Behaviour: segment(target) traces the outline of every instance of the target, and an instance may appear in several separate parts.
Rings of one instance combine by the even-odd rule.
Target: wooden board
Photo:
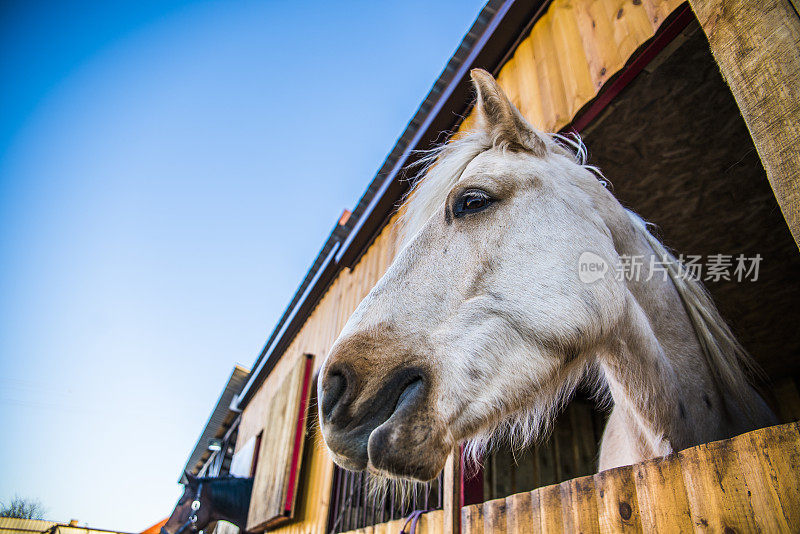
[[[463,501],[463,497],[461,484],[462,472],[461,455],[460,448],[457,447],[449,456],[446,462],[444,470],[443,519],[443,529],[445,533],[452,534],[460,532],[462,528],[462,521],[461,506]]]
[[[557,131],[571,122],[577,112],[598,94],[606,82],[619,72],[643,44],[653,37],[666,19],[682,4],[683,0],[554,0],[547,11],[533,27],[529,36],[520,43],[512,57],[499,72],[498,80],[527,119],[536,126],[547,131]]]
[[[595,494],[597,501],[598,521],[600,532],[643,533],[632,466],[626,466],[604,471],[594,475]]]
[[[266,413],[251,497],[247,528],[248,531],[259,531],[291,518],[294,506],[299,468],[299,460],[302,456],[306,424],[306,411],[310,387],[311,355],[296,361],[294,368],[277,391]]]
[[[676,454],[606,471],[538,489],[533,491],[462,508],[463,532],[539,532],[548,533],[569,532],[598,533],[651,532],[799,532],[800,526],[800,423],[792,423],[754,431],[737,437],[691,448]]]
[[[689,0],[707,37],[713,54],[734,96],[749,130],[776,197],[796,243],[800,246],[800,19],[791,0]]]

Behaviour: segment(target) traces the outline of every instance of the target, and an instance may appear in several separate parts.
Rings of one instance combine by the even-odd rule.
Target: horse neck
[[[242,532],[245,528],[250,501],[250,495],[252,488],[252,479],[232,477],[228,478],[221,478],[212,482],[210,486],[209,497],[215,519],[228,521],[239,527]]]
[[[672,281],[659,272],[647,280],[651,256],[656,262],[664,261],[654,251],[644,234],[629,224],[624,230],[615,234],[619,254],[642,258],[641,276],[627,282],[626,311],[617,334],[600,357],[600,363],[614,401],[614,417],[625,429],[615,431],[618,436],[626,436],[628,450],[632,451],[631,462],[661,455],[700,443],[722,438],[734,433],[729,412],[727,394],[715,379],[709,360],[705,357],[696,332],[681,297]]]

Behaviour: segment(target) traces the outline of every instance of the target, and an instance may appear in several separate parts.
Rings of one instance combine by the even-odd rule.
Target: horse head
[[[161,530],[161,534],[190,534],[194,532],[198,532],[216,524],[216,520],[213,515],[213,508],[210,503],[209,495],[210,487],[203,479],[194,476],[187,471],[185,475],[186,481],[183,493],[166,523]]]
[[[532,428],[546,423],[565,384],[578,381],[588,365],[590,348],[600,345],[624,312],[625,285],[609,276],[588,284],[579,280],[577,262],[584,250],[611,264],[618,257],[608,221],[628,221],[627,214],[583,160],[583,146],[568,139],[539,132],[527,122],[488,72],[473,70],[478,128],[431,153],[426,176],[415,186],[405,207],[405,244],[385,274],[356,309],[329,352],[319,376],[319,408],[322,433],[336,463],[345,468],[394,477],[430,480],[440,472],[450,451],[461,442],[494,434],[505,426],[523,422]]]

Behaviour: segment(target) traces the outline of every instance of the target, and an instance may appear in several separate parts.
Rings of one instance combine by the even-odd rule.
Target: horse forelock
[[[412,167],[419,170],[412,179],[412,186],[404,200],[399,221],[403,245],[409,242],[413,237],[441,207],[451,189],[460,179],[468,165],[480,154],[495,147],[504,151],[510,149],[502,141],[494,138],[485,131],[479,129],[470,131],[432,149],[418,152],[420,157]],[[607,187],[608,183],[598,168],[588,163],[588,151],[580,136],[576,133],[563,134],[547,134],[538,132],[546,147],[545,157],[562,156],[575,165],[589,171],[595,175],[603,186]]]

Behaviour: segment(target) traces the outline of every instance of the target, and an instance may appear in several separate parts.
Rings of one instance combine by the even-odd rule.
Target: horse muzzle
[[[380,373],[375,368],[364,377],[349,364],[335,363],[323,370],[323,379],[319,381],[320,420],[323,437],[337,464],[348,470],[361,471],[366,469],[386,476],[427,480],[435,478],[444,464],[447,454],[441,431],[432,412],[432,384],[428,374],[422,367],[412,366],[396,368],[382,378],[380,384],[375,383]]]

